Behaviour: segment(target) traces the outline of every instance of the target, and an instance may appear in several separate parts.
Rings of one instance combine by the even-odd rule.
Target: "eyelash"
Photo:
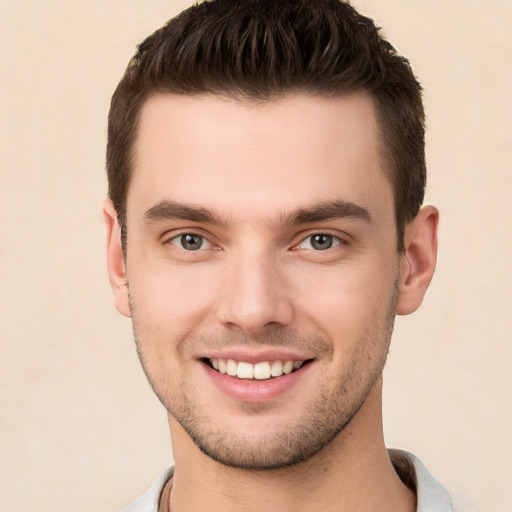
[[[305,237],[297,244],[292,247],[293,250],[301,249],[308,250],[315,252],[322,252],[347,243],[341,237],[325,232],[316,232]],[[186,252],[196,252],[208,249],[215,248],[214,244],[204,236],[200,234],[192,232],[182,232],[172,237],[166,242],[171,244]],[[201,239],[201,243],[200,246],[194,249],[187,249],[183,246],[183,242],[186,237],[196,237]],[[327,238],[330,243],[327,247],[321,249],[319,248],[315,248],[313,243],[314,237],[322,237]],[[310,239],[310,247],[299,247],[303,244]],[[204,243],[208,244],[208,247],[203,247]]]
[[[330,249],[341,245],[345,243],[343,239],[338,236],[329,233],[317,232],[318,233],[313,233],[302,239],[295,247],[300,248],[300,246],[310,239],[310,248],[302,248],[306,250],[311,250],[315,252],[319,252],[326,251]],[[326,247],[322,249],[316,248],[313,245],[314,237],[325,237],[329,239],[331,243]]]
[[[195,252],[201,250],[205,250],[205,248],[201,248],[205,242],[208,244],[207,250],[213,247],[213,244],[205,236],[192,232],[184,232],[179,234],[178,234],[169,239],[167,243],[169,243],[187,252]],[[201,239],[201,245],[196,249],[186,249],[181,242],[187,237],[196,237]]]

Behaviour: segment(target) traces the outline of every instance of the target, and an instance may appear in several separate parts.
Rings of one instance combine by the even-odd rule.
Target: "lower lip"
[[[201,363],[206,373],[213,383],[218,388],[224,393],[240,401],[255,402],[265,402],[276,398],[296,385],[301,380],[314,364],[314,361],[307,364],[289,374],[262,380],[239,379],[219,372],[213,369],[202,361]]]

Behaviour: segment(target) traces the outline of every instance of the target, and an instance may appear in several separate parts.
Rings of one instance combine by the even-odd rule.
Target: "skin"
[[[134,170],[127,199],[127,246],[124,258],[114,207],[107,201],[104,206],[109,274],[119,312],[132,317],[137,347],[146,375],[168,412],[176,469],[169,498],[171,510],[242,510],[292,511],[321,510],[415,511],[415,495],[400,482],[389,460],[383,441],[381,412],[382,372],[388,350],[395,314],[409,314],[419,307],[434,271],[437,247],[436,234],[438,214],[434,207],[424,207],[406,230],[404,254],[397,254],[392,188],[381,165],[380,141],[371,99],[361,93],[332,99],[300,95],[255,105],[214,96],[191,97],[160,95],[148,99],[141,112]],[[255,396],[231,396],[216,384],[203,358],[237,354],[239,359],[267,360],[277,353],[311,361],[297,372],[293,385],[270,397],[257,394],[265,384],[255,384]],[[193,234],[198,250],[186,250],[183,234]],[[332,246],[320,251],[313,235],[324,235]]]

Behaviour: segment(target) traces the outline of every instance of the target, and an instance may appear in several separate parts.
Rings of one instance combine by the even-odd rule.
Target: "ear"
[[[113,204],[110,200],[105,200],[103,207],[103,217],[106,240],[107,265],[110,282],[113,292],[116,309],[125,316],[130,317],[129,296],[125,257],[123,253],[121,241],[121,231],[116,210]]]
[[[413,221],[406,226],[404,238],[405,252],[401,257],[399,293],[397,304],[397,314],[407,315],[417,310],[421,304],[434,272],[437,258],[437,233],[439,217],[439,211],[434,206],[424,206]]]

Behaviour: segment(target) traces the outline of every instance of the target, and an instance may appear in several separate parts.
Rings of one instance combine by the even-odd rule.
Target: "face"
[[[381,166],[375,117],[370,99],[360,93],[333,100],[297,95],[257,106],[212,96],[196,97],[154,96],[142,108],[133,176],[127,199],[127,263],[119,262],[120,274],[126,273],[127,286],[117,291],[117,309],[132,317],[138,351],[150,384],[173,418],[208,456],[229,466],[260,469],[286,466],[308,459],[337,437],[359,410],[380,377],[388,349],[399,291],[401,256],[397,253],[392,189]]]

